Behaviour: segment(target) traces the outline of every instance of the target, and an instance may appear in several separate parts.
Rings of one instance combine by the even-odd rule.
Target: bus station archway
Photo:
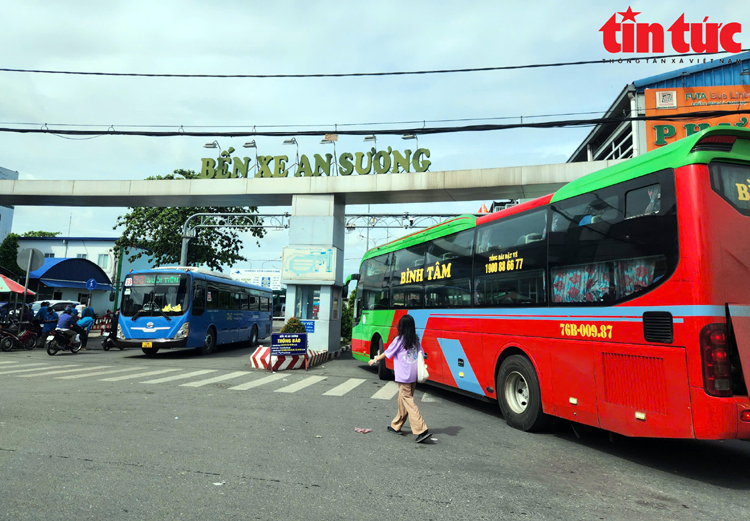
[[[350,204],[391,204],[465,201],[495,199],[525,199],[543,196],[580,177],[612,165],[619,161],[593,161],[591,162],[450,171],[320,177],[256,178],[170,180],[37,181],[23,180],[0,180],[0,205],[17,206],[169,207],[212,206],[291,206],[289,242],[282,259],[282,280],[287,286],[286,318],[297,315],[312,319],[314,331],[308,335],[310,350],[338,350],[341,326],[345,230],[345,205]]]

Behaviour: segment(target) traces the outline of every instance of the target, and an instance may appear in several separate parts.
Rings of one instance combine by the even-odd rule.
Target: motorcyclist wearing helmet
[[[67,338],[69,345],[74,338],[75,338],[76,334],[84,335],[85,331],[77,325],[77,310],[69,306],[68,306],[59,317],[56,329],[63,331]]]

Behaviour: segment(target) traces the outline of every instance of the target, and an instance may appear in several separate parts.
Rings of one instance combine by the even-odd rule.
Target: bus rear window
[[[709,165],[712,189],[743,215],[750,216],[750,166],[714,162]]]

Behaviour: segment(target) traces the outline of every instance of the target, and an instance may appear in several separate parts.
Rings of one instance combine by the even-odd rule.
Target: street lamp
[[[283,141],[284,146],[285,145],[295,145],[296,147],[296,158],[295,165],[299,165],[299,148],[298,143],[295,137]]]
[[[377,137],[373,134],[374,135],[365,136],[364,140],[362,141],[367,142],[374,142],[375,144],[376,149],[377,147]]]
[[[221,150],[221,148],[218,142],[218,141],[215,140],[211,143],[207,143],[202,146],[205,148],[210,148],[217,149]]]
[[[336,173],[338,173],[338,167],[336,151],[336,140],[334,139],[329,139],[325,138],[321,140],[320,144],[333,144],[334,153],[333,156],[334,163],[336,167]]]
[[[245,148],[251,148],[255,149],[255,154],[256,164],[255,162],[256,170],[256,177],[259,170],[258,155],[257,150],[257,146],[255,140],[252,140],[252,141],[244,143],[243,146]]]
[[[417,135],[412,133],[407,133],[409,134],[404,134],[402,137],[402,139],[406,140],[415,139],[416,141],[416,149],[419,149],[418,141],[418,137]]]

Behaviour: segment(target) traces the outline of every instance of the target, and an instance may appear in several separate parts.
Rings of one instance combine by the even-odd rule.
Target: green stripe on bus
[[[735,162],[744,160],[750,162],[750,144],[743,140],[750,140],[750,130],[741,128],[725,126],[715,126],[655,150],[604,169],[587,175],[569,183],[558,190],[552,198],[551,203],[557,202],[669,168],[675,169],[690,164],[707,164],[713,160],[730,159]],[[736,136],[741,139],[736,143],[731,153],[708,151],[690,152],[697,142],[708,135],[715,134]]]
[[[379,247],[370,250],[363,256],[363,261],[384,254],[418,244],[454,233],[475,227],[476,223],[476,216],[466,215],[455,218],[425,230],[421,230]]]

